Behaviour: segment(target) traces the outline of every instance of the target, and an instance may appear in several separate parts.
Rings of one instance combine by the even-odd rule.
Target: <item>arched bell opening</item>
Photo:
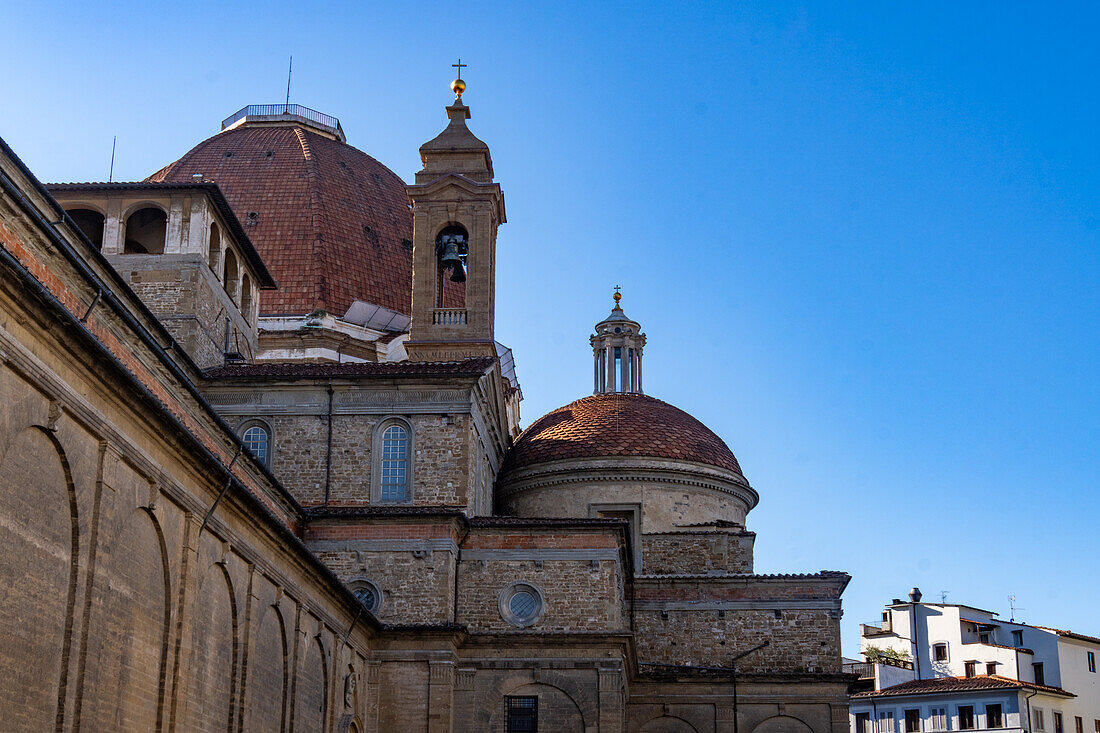
[[[126,219],[125,234],[124,254],[164,254],[167,227],[167,214],[161,209],[154,207],[145,207],[134,212]]]
[[[469,235],[465,228],[457,224],[450,224],[440,231],[436,238],[437,276],[436,295],[436,307],[443,309],[459,309],[466,307],[467,260],[469,251]]]
[[[93,244],[97,249],[102,250],[102,244],[105,219],[104,215],[95,210],[82,208],[74,208],[66,211],[70,218],[80,230]]]

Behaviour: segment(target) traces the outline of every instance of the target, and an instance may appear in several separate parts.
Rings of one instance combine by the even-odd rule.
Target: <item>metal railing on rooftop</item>
[[[334,130],[340,130],[340,124],[338,118],[328,115],[298,104],[270,104],[268,105],[247,105],[223,121],[221,126],[223,130],[247,116],[267,116],[290,115],[301,117]]]

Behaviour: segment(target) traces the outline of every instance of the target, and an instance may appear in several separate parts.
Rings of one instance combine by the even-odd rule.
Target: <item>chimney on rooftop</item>
[[[922,597],[922,593],[918,587],[913,587],[910,591],[908,596],[911,602],[915,603],[919,603]]]

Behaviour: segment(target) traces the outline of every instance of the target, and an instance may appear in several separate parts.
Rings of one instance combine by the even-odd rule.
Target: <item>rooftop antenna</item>
[[[941,590],[941,604],[945,605],[946,604],[948,593],[951,591],[945,590]]]
[[[1014,594],[1007,597],[1010,603],[1011,615],[1010,622],[1014,622],[1015,613],[1020,610],[1027,610],[1016,606],[1016,597]]]
[[[291,54],[289,63],[288,74],[287,90],[286,97],[286,101],[284,111],[285,113],[289,113],[289,104],[290,90],[292,70],[293,61],[293,57]]]
[[[112,149],[111,159],[109,173],[109,177],[108,182],[113,182],[113,169],[117,139],[117,135],[113,136]]]

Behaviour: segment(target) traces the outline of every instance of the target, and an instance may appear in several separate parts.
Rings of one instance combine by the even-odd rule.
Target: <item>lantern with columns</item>
[[[627,318],[620,305],[621,296],[617,287],[614,296],[615,305],[609,317],[595,325],[596,333],[590,337],[594,356],[594,393],[643,393],[642,382],[642,353],[646,338],[638,323]]]

